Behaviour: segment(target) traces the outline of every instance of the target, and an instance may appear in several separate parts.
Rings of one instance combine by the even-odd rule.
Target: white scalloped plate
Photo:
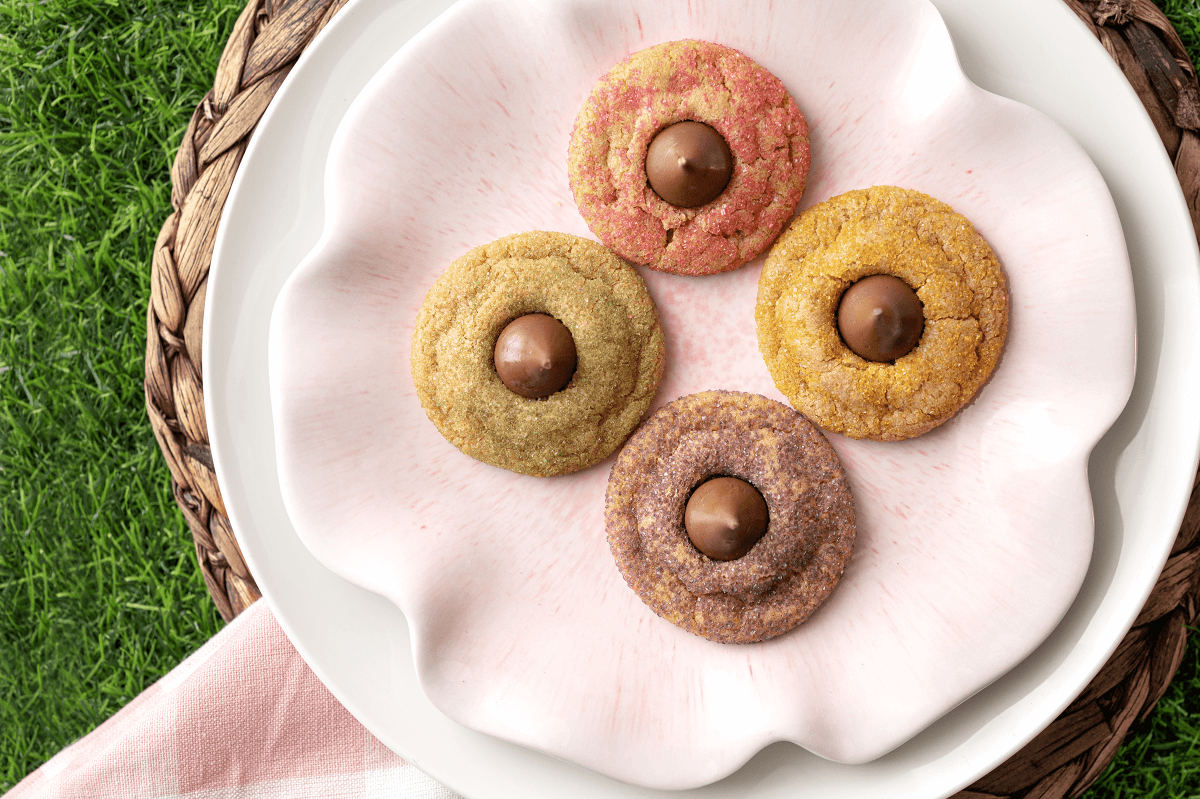
[[[1058,624],[1085,578],[1094,540],[1086,460],[1128,399],[1134,376],[1134,297],[1121,226],[1104,182],[1082,149],[1043,114],[975,87],[963,75],[937,10],[918,0],[865,3],[819,0],[778,6],[729,0],[697,4],[473,0],[455,7],[393,57],[356,99],[333,142],[326,179],[327,224],[319,243],[281,292],[273,322],[270,357],[280,479],[289,515],[305,544],[333,572],[396,603],[408,619],[420,684],[437,708],[466,726],[573,761],[626,782],[681,789],[720,780],[773,741],[788,740],[841,763],[864,763],[894,749],[1025,658]],[[512,232],[544,228],[589,236],[566,187],[565,153],[574,113],[599,76],[628,53],[659,41],[693,37],[740,49],[783,79],[810,121],[814,163],[804,207],[851,188],[887,183],[923,190],[966,214],[995,248],[1009,275],[1013,303],[1010,333],[1001,367],[976,401],[953,421],[918,439],[892,445],[831,437],[851,478],[860,527],[855,554],[834,597],[802,627],[771,642],[737,648],[703,641],[655,617],[622,582],[604,543],[603,496],[610,461],[565,479],[539,480],[488,467],[462,455],[438,435],[416,401],[407,363],[414,315],[433,279],[468,248]],[[668,366],[657,404],[709,387],[752,391],[780,399],[757,352],[752,312],[761,260],[730,274],[697,279],[645,273],[668,334]]]

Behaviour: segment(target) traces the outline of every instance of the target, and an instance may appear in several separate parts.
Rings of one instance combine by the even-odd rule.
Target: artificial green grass
[[[192,111],[210,86],[217,61],[241,1],[3,2],[0,9],[0,394],[0,791],[10,787],[39,764],[108,717],[217,631],[222,625],[198,572],[189,533],[170,493],[169,476],[144,411],[142,385],[150,258],[158,228],[171,210],[169,166]]]
[[[222,626],[195,565],[190,535],[170,496],[169,477],[143,411],[142,380],[150,256],[157,230],[170,210],[169,165],[192,110],[211,84],[216,62],[243,0],[90,0],[0,0],[0,608],[0,791],[8,789],[36,766],[104,720]],[[1174,684],[1150,720],[1138,726],[1101,782],[1085,795],[1091,799],[1200,797],[1200,635],[1195,635]],[[1200,12],[1194,0],[1167,0],[1166,5],[1195,58],[1200,51]]]
[[[1135,725],[1108,769],[1085,795],[1089,799],[1195,799],[1200,796],[1200,631],[1192,629],[1184,661],[1167,693],[1147,720]]]

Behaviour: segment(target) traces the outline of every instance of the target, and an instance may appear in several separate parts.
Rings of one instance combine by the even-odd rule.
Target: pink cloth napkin
[[[196,652],[90,734],[60,752],[8,792],[4,799],[175,799],[273,799],[279,798],[363,799],[398,797],[405,799],[458,799],[456,795],[383,746],[339,704],[302,660],[277,623],[265,600],[253,605]]]

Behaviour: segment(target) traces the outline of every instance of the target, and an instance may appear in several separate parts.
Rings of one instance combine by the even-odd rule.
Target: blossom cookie
[[[810,160],[807,122],[789,93],[774,75],[735,49],[704,41],[684,40],[660,44],[635,53],[612,69],[593,90],[577,116],[568,154],[569,181],[579,210],[595,236],[623,257],[653,269],[684,275],[707,275],[735,269],[764,252],[791,218],[803,193]],[[682,182],[715,183],[714,192],[688,189],[681,195],[654,183],[653,166],[676,172]],[[672,140],[680,123],[695,123],[682,144]],[[716,179],[704,172],[723,169],[726,156],[730,162]],[[691,146],[703,148],[697,159],[691,156]],[[695,197],[699,205],[690,205],[679,197]]]

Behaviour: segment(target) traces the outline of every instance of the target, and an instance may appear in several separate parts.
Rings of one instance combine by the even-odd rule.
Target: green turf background
[[[171,498],[169,476],[143,409],[142,379],[151,250],[159,227],[171,209],[169,166],[192,111],[212,82],[215,66],[243,0],[37,0],[0,0],[0,530],[0,791],[6,790],[64,746],[85,734],[169,670],[222,626],[195,564],[190,535]],[[1152,718],[1138,726],[1090,797],[1200,797],[1200,636],[1192,636],[1182,670]],[[1195,0],[1164,0],[1195,61],[1200,51],[1200,11]]]

